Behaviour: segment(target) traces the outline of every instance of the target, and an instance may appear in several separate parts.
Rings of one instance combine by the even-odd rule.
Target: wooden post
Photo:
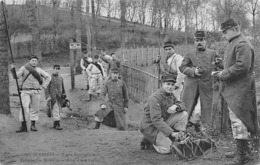
[[[71,78],[71,89],[73,90],[75,87],[75,62],[76,50],[72,50],[71,48],[70,53],[70,64]],[[71,44],[73,41],[73,39],[71,39],[70,42]]]

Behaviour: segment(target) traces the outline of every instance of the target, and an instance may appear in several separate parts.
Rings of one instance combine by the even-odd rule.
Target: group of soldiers
[[[225,155],[233,160],[224,163],[228,165],[241,165],[250,160],[250,150],[248,142],[254,138],[259,137],[258,128],[255,81],[254,67],[255,57],[254,49],[251,44],[241,32],[239,24],[233,19],[229,19],[221,24],[221,29],[223,36],[228,42],[223,61],[220,57],[217,52],[206,47],[206,33],[202,30],[195,31],[194,41],[196,48],[182,57],[182,56],[175,53],[174,46],[170,41],[165,42],[164,47],[167,54],[166,63],[162,75],[162,87],[150,96],[145,106],[142,120],[140,126],[140,131],[143,136],[140,145],[140,150],[148,149],[152,147],[159,153],[164,154],[171,153],[171,143],[181,141],[185,136],[185,130],[190,127],[194,127],[197,132],[203,131],[202,124],[209,124],[210,126],[213,96],[213,80],[217,80],[220,84],[220,93],[226,102],[227,102],[233,137],[236,142],[236,151]]]
[[[162,84],[160,88],[150,96],[144,108],[143,115],[140,125],[140,131],[143,136],[139,147],[143,150],[152,147],[159,153],[164,154],[170,153],[172,143],[182,139],[187,128],[194,127],[197,132],[201,132],[203,123],[208,124],[212,108],[213,88],[213,78],[218,80],[222,84],[220,92],[224,99],[227,103],[230,117],[233,136],[236,141],[236,152],[227,154],[230,157],[234,157],[232,161],[225,163],[231,165],[242,164],[249,160],[249,150],[248,142],[254,136],[258,136],[258,129],[254,72],[254,64],[255,56],[253,47],[240,31],[239,25],[234,19],[229,19],[221,24],[221,29],[224,37],[228,42],[227,48],[225,52],[223,61],[219,56],[217,52],[206,47],[206,32],[202,30],[195,31],[194,40],[196,48],[183,56],[176,54],[174,44],[170,41],[165,42],[164,46],[167,56],[163,69],[162,78]],[[94,92],[101,96],[103,101],[95,114],[95,119],[96,123],[95,128],[98,129],[101,123],[112,127],[116,127],[120,130],[127,130],[126,114],[128,110],[128,94],[126,85],[120,77],[120,63],[115,54],[106,55],[105,50],[101,50],[101,55],[95,55],[93,59],[85,52],[84,57],[81,61],[82,72],[85,77],[85,82],[89,95],[88,101],[90,101]],[[37,131],[35,123],[38,119],[39,106],[42,87],[46,92],[46,98],[50,103],[52,109],[52,114],[54,121],[53,127],[58,130],[62,129],[60,125],[60,115],[61,106],[59,100],[66,94],[64,88],[62,77],[58,73],[60,66],[54,64],[52,76],[37,66],[38,58],[34,56],[30,58],[29,63],[20,68],[16,74],[22,81],[20,88],[23,106],[26,116],[31,120],[31,131]],[[22,124],[20,128],[17,132],[26,132],[26,123],[22,117],[21,112],[19,118]],[[106,72],[100,60],[108,64]],[[14,64],[10,68],[15,69]]]

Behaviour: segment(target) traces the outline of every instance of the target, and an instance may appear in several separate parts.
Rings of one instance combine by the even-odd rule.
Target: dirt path
[[[65,84],[67,91],[67,95],[71,102],[72,112],[66,109],[62,112],[68,116],[61,121],[64,130],[60,131],[52,130],[52,120],[45,115],[45,101],[41,100],[41,107],[40,118],[36,125],[38,129],[38,132],[19,133],[15,133],[19,126],[18,117],[19,104],[17,97],[11,97],[11,106],[12,116],[0,115],[0,165],[26,165],[30,164],[43,165],[86,165],[90,164],[99,165],[122,165],[120,164],[129,165],[135,164],[140,165],[157,164],[192,165],[220,165],[227,161],[223,158],[219,160],[209,160],[199,159],[189,162],[176,160],[172,155],[162,155],[158,154],[153,150],[139,150],[139,142],[141,135],[137,129],[142,113],[143,105],[131,102],[129,108],[129,112],[127,117],[130,124],[130,130],[124,132],[101,125],[100,130],[93,130],[94,125],[92,116],[101,102],[97,99],[89,103],[85,101],[87,98],[87,92],[79,89],[70,91],[70,78],[68,74],[64,73]],[[84,82],[81,76],[76,76],[76,88],[82,88]],[[11,91],[15,93],[14,83],[15,82],[11,81]]]

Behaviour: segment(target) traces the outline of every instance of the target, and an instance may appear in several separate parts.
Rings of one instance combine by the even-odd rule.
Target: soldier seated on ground
[[[144,114],[140,126],[140,130],[143,135],[143,139],[141,141],[140,145],[140,149],[147,149],[152,144],[156,151],[162,154],[166,154],[171,152],[171,144],[182,136],[186,126],[188,117],[188,114],[184,105],[174,97],[173,93],[174,87],[177,79],[172,76],[167,74],[162,77],[162,87],[150,96],[148,100],[144,109]]]
[[[118,68],[112,68],[111,71],[111,79],[108,80],[105,84],[103,90],[101,94],[103,96],[103,100],[107,94],[109,100],[101,104],[100,109],[96,112],[95,117],[96,124],[95,129],[99,128],[101,123],[111,127],[117,127],[118,130],[127,130],[126,113],[128,110],[128,94],[127,89],[125,84],[122,80],[118,79],[119,73],[119,72]]]

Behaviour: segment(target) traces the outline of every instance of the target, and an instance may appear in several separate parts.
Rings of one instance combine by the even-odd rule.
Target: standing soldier
[[[89,90],[89,79],[88,75],[86,71],[86,69],[91,62],[92,62],[92,58],[90,57],[89,56],[87,51],[85,51],[83,56],[85,56],[81,59],[80,64],[80,65],[82,69],[82,73],[83,75],[85,80],[86,90]],[[85,88],[81,89],[84,90],[84,89]]]
[[[49,116],[47,117],[51,117],[52,116],[54,121],[53,128],[57,130],[62,130],[62,129],[60,125],[61,101],[63,96],[65,99],[66,95],[64,85],[63,78],[59,75],[60,65],[55,65],[53,66],[52,79],[47,88],[45,91],[45,96],[47,100],[48,109],[49,113],[48,112]]]
[[[119,73],[120,75],[120,70],[121,64],[115,53],[111,53],[111,55],[112,59],[106,58],[103,53],[100,57],[104,62],[105,62],[108,64],[107,71],[107,75],[109,79],[110,76],[110,69],[113,68],[117,68],[119,69]]]
[[[103,79],[105,75],[104,70],[102,64],[98,62],[100,56],[96,55],[94,57],[93,63],[92,63],[87,67],[86,71],[90,79],[90,84],[89,95],[89,99],[86,101],[91,101],[94,90],[98,94],[98,98],[101,91],[101,90],[103,83]]]
[[[37,131],[36,126],[35,128],[35,123],[38,119],[39,108],[40,104],[41,94],[41,87],[45,89],[46,89],[51,80],[51,75],[50,75],[46,72],[37,66],[38,62],[38,57],[34,55],[30,57],[30,61],[19,69],[16,74],[17,74],[17,78],[20,79],[19,85],[21,92],[21,97],[25,115],[26,120],[30,119],[31,121],[31,125],[30,130],[33,131]],[[19,121],[23,122],[20,128],[17,132],[18,133],[23,132],[27,132],[26,121],[23,121],[22,111],[20,110]],[[11,69],[15,68],[15,64],[11,64]],[[45,81],[42,81],[44,77]]]
[[[118,79],[119,77],[119,72],[118,68],[112,68],[111,71],[111,79],[110,79],[106,82],[102,92],[102,96],[104,97],[107,95],[109,100],[105,103],[101,104],[101,109],[99,109],[95,115],[96,124],[95,129],[99,128],[101,122],[106,125],[111,126],[111,127],[116,126],[118,130],[127,130],[128,126],[127,125],[126,118],[126,114],[128,110],[128,101],[129,101],[127,89],[125,84],[122,80]]]
[[[206,48],[206,42],[205,38],[206,36],[205,31],[200,30],[195,32],[194,43],[195,41],[196,49],[187,54],[184,58],[182,63],[180,67],[180,71],[186,75],[184,82],[184,87],[182,96],[182,100],[186,107],[188,111],[189,115],[189,121],[187,126],[194,126],[196,131],[200,131],[201,120],[204,123],[209,123],[211,119],[212,104],[213,94],[213,78],[210,73],[214,70],[214,60],[218,57],[217,53],[213,50]],[[200,107],[198,114],[196,114],[194,110],[196,106]],[[199,118],[199,113],[201,116]]]
[[[224,70],[223,70],[215,75],[217,78],[223,82],[223,87],[221,93],[228,105],[229,113],[231,124],[233,136],[236,141],[236,153],[232,156],[235,157],[232,161],[225,163],[228,165],[241,165],[250,159],[249,158],[248,154],[250,151],[248,144],[250,137],[259,136],[258,131],[257,110],[256,99],[256,95],[254,68],[255,56],[253,47],[249,41],[245,37],[241,32],[238,24],[234,19],[229,19],[221,24],[221,29],[223,33],[223,36],[229,43],[224,55]]]
[[[166,67],[164,68],[164,72],[169,74],[173,74],[171,75],[176,78],[176,82],[175,84],[173,93],[175,97],[179,100],[181,99],[181,93],[183,89],[183,84],[185,76],[182,72],[181,74],[179,67],[180,67],[183,60],[183,57],[175,52],[173,43],[169,41],[166,41],[163,47],[167,54],[166,63]]]

